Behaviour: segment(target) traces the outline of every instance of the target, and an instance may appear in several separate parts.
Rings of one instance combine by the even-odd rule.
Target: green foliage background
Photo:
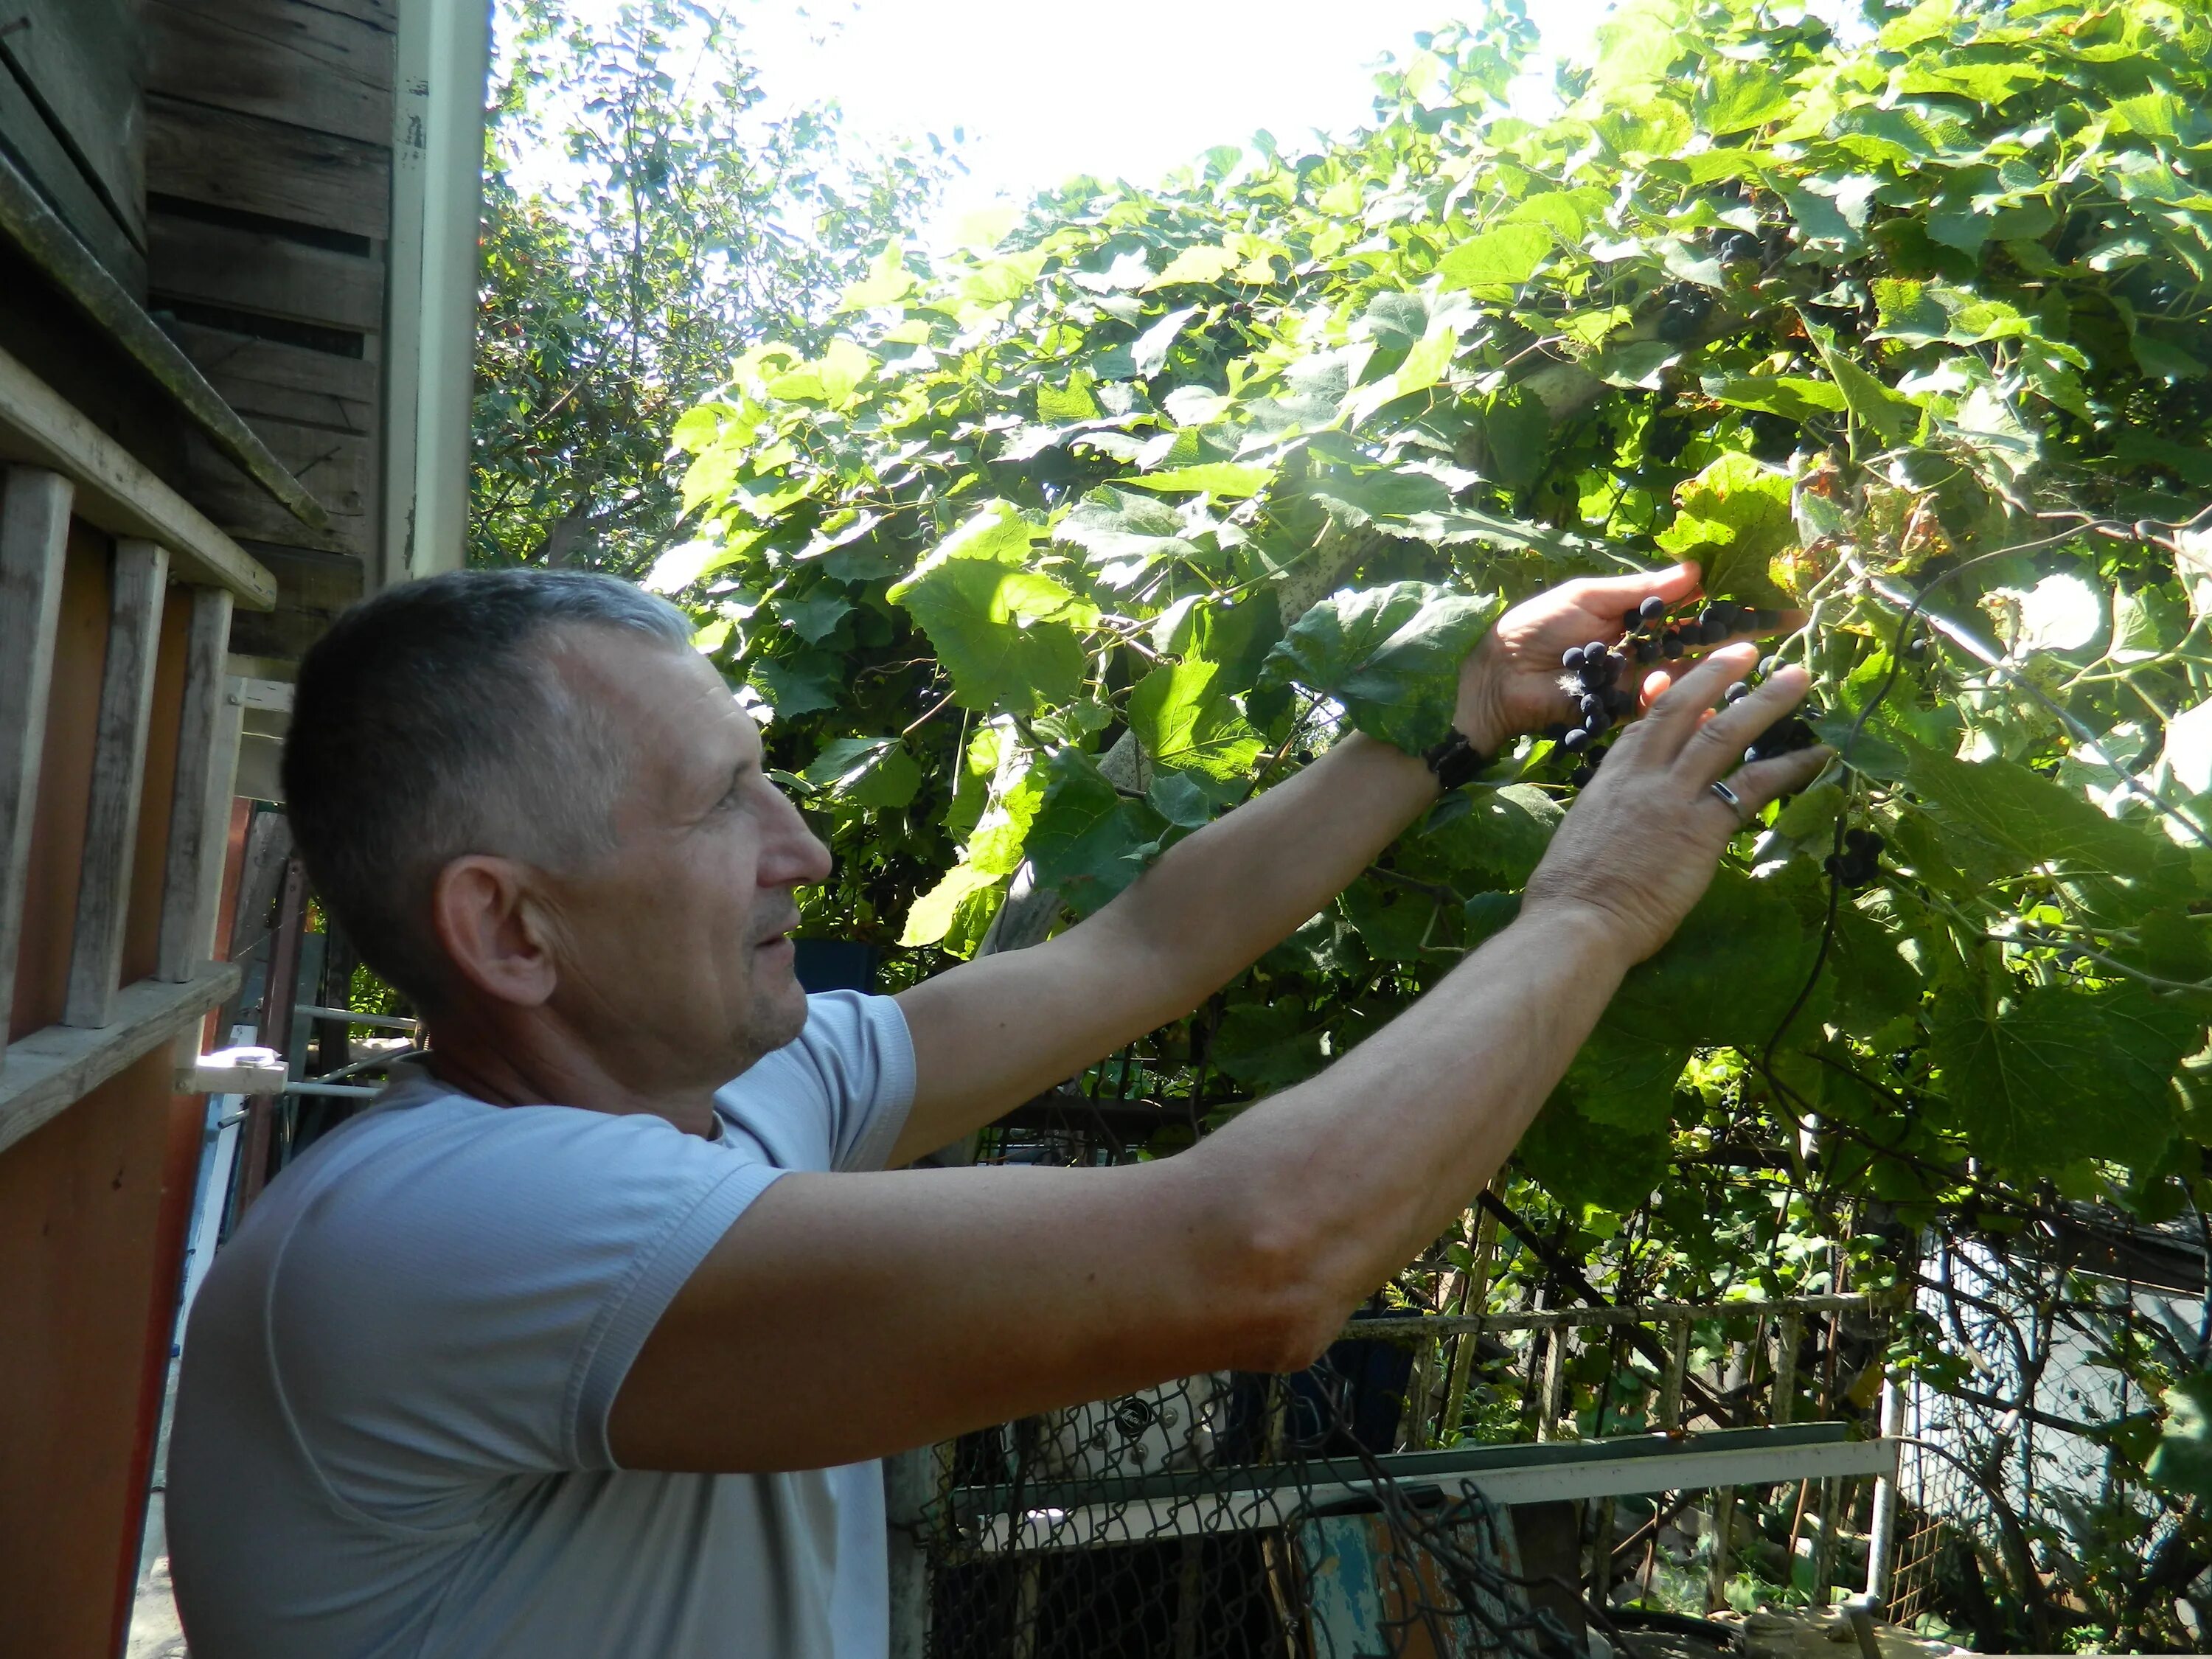
[[[698,617],[701,643],[769,720],[769,749],[838,852],[837,876],[805,902],[810,925],[885,945],[898,979],[975,951],[1019,876],[1079,917],[1111,897],[1158,853],[1358,726],[1414,746],[1442,732],[1450,667],[1504,604],[1570,574],[1694,557],[1712,597],[1802,606],[1813,620],[1779,648],[1810,666],[1843,766],[1746,836],[1676,942],[1635,974],[1520,1152],[1515,1195],[1624,1295],[1754,1297],[1887,1283],[1923,1225],[2020,1228],[2090,1200],[2157,1222],[2201,1206],[2212,1114],[2198,1080],[2212,984],[2210,535],[2187,526],[2211,492],[2211,22],[2202,0],[1929,0],[1839,40],[1802,13],[1735,0],[1634,0],[1560,79],[1564,113],[1531,124],[1502,102],[1533,37],[1517,5],[1431,38],[1382,80],[1372,128],[1310,154],[1226,147],[1158,190],[1077,179],[933,260],[890,240],[846,290],[828,336],[757,345],[676,428],[690,538],[662,555],[651,578]],[[1214,1115],[1306,1076],[1371,1032],[1504,921],[1565,804],[1564,765],[1539,738],[1427,817],[1347,893],[1192,1020],[1141,1045],[1137,1087]],[[2143,1485],[2156,1413],[2114,1443],[2143,1510],[2203,1531],[2191,1478]],[[1890,849],[1871,888],[1844,892],[1821,868],[1848,823],[1879,828]],[[2153,1398],[2207,1360],[2177,1340],[2114,1358]],[[1924,1331],[1893,1357],[1955,1381],[1961,1361]],[[2116,1590],[2114,1626],[2164,1617]]]

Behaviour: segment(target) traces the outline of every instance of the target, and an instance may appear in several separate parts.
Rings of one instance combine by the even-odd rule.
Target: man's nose
[[[775,815],[763,854],[760,881],[763,886],[811,884],[826,880],[832,868],[833,858],[825,843],[812,832],[798,810],[779,789]]]

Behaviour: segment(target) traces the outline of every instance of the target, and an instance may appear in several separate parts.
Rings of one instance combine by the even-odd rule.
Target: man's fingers
[[[1694,787],[1703,787],[1729,774],[1745,749],[1765,731],[1802,703],[1811,683],[1804,668],[1792,664],[1778,670],[1748,696],[1721,710],[1702,723],[1681,748],[1679,763],[1689,769]]]
[[[1800,793],[1814,780],[1835,752],[1826,745],[1818,745],[1790,754],[1745,764],[1724,780],[1741,801],[1746,820],[1771,802],[1784,796]]]
[[[1747,674],[1758,660],[1754,648],[1745,645],[1718,647],[1684,674],[1669,677],[1669,684],[1652,700],[1639,729],[1645,734],[1642,739],[1662,762],[1671,763],[1698,728],[1698,717],[1717,702],[1727,686]],[[1792,702],[1802,697],[1805,681],[1799,670],[1796,696]]]
[[[1617,577],[1579,579],[1570,585],[1575,601],[1613,622],[1648,597],[1657,596],[1671,606],[1696,589],[1700,574],[1698,564],[1685,562],[1665,570],[1630,574]]]

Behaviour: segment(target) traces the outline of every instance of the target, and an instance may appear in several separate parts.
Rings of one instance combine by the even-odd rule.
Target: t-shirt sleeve
[[[807,1024],[796,1041],[767,1055],[717,1097],[728,1115],[763,1146],[772,1161],[787,1169],[849,1171],[884,1168],[913,1103],[915,1085],[915,1054],[904,1017],[895,1000],[845,990],[810,995]]]
[[[706,1254],[781,1170],[759,1158],[682,1132],[661,1120],[550,1107],[495,1109],[455,1103],[431,1104],[363,1130],[388,1140],[304,1207],[269,1279],[268,1334],[292,1424],[338,1498],[403,1525],[461,1523],[450,1508],[490,1476],[613,1468],[605,1425],[617,1391],[655,1322]]]

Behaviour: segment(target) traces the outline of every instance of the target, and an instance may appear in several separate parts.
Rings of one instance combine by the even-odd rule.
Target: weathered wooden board
[[[30,0],[6,9],[9,19],[21,15],[28,22],[0,42],[72,149],[78,171],[126,234],[143,247],[142,137],[138,121],[137,32],[133,0]]]
[[[374,542],[366,479],[370,477],[370,440],[311,428],[288,428],[272,422],[256,422],[265,436],[297,450],[315,477],[307,481],[331,509],[327,527],[313,531],[270,500],[213,447],[192,439],[187,445],[188,485],[195,499],[228,534],[244,540],[366,558]],[[343,446],[343,453],[331,453],[333,446]]]
[[[71,495],[70,482],[56,473],[11,467],[0,483],[0,1045],[5,1042],[13,996],[31,838],[45,740]]]
[[[362,436],[374,435],[380,388],[378,364],[366,359],[347,357],[195,324],[178,323],[173,331],[180,343],[215,387],[240,413],[258,425],[271,421]]]
[[[283,548],[257,543],[248,544],[282,581],[283,598],[276,609],[265,614],[240,612],[234,623],[231,649],[242,655],[297,660],[343,609],[364,595],[368,565],[362,558],[347,555]],[[250,747],[258,738],[249,730],[245,739]],[[245,764],[241,759],[241,788]]]
[[[179,983],[197,977],[209,963],[227,836],[231,784],[240,729],[239,709],[228,700],[227,655],[233,612],[231,595],[218,587],[191,589],[191,612],[164,880],[155,979]]]
[[[147,266],[142,229],[134,223],[127,228],[79,169],[59,139],[4,65],[0,65],[0,135],[48,204],[108,274],[135,297],[145,294]],[[5,21],[5,7],[0,7],[0,21]]]
[[[374,143],[391,142],[394,36],[389,28],[303,0],[148,0],[144,9],[149,89]]]
[[[114,1019],[153,700],[152,696],[169,561],[167,550],[149,541],[127,540],[118,543],[112,568],[112,606],[94,755],[94,768],[65,1009],[61,1024],[82,1028],[104,1028]]]
[[[380,260],[304,245],[284,237],[155,212],[149,220],[154,302],[167,297],[362,333],[379,330],[382,322],[384,268]]]
[[[149,94],[145,101],[148,140],[146,186],[153,193],[374,238],[389,234],[390,147],[308,130],[292,124]]]
[[[0,349],[0,460],[26,463],[66,474],[78,483],[73,510],[79,518],[112,534],[155,538],[178,555],[192,580],[220,582],[250,608],[268,609],[276,597],[274,580],[206,518],[9,354]]]
[[[9,1147],[64,1111],[132,1061],[197,1026],[207,1012],[236,989],[240,970],[232,963],[210,966],[203,976],[179,985],[146,979],[125,988],[115,1000],[114,1023],[102,1030],[54,1025],[21,1038],[7,1047],[7,1069],[0,1074],[0,1151]]]

